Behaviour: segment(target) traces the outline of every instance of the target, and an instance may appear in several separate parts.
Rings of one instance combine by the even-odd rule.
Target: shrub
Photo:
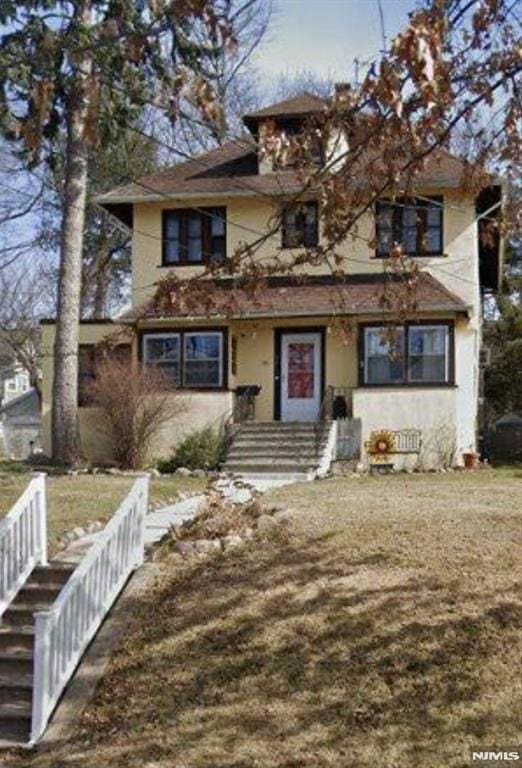
[[[164,423],[182,410],[181,400],[173,395],[173,385],[160,370],[134,365],[131,360],[122,360],[113,357],[102,360],[96,368],[95,377],[89,387],[89,396],[93,405],[103,409],[106,419],[101,425],[110,435],[113,441],[115,458],[122,468],[137,469],[143,467],[153,440],[159,433]]]
[[[161,460],[156,464],[160,472],[172,472],[179,467],[183,466],[189,469],[201,469],[212,470],[217,468],[224,460],[226,456],[226,445],[225,436],[211,427],[207,427],[190,433],[177,447],[173,457],[166,460]]]

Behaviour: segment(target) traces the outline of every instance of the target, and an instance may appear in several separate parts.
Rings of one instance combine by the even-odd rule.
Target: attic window
[[[226,207],[213,207],[211,208],[183,209],[167,210],[163,212],[163,237],[162,266],[190,265],[222,261],[226,255]]]
[[[318,245],[318,207],[317,202],[308,202],[306,203],[300,203],[289,206],[283,211],[282,230],[282,248],[314,247]]]

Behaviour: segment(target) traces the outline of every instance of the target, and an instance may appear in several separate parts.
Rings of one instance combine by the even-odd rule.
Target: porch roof
[[[382,302],[383,296],[390,296],[394,308],[402,299],[411,301],[404,280],[380,274],[359,274],[340,279],[330,276],[295,278],[273,278],[253,293],[238,287],[230,280],[207,282],[204,294],[197,293],[201,300],[196,311],[194,301],[186,302],[179,294],[173,293],[168,304],[158,307],[151,304],[124,314],[119,321],[155,318],[183,318],[206,319],[224,317],[235,319],[287,317],[313,317],[333,315],[383,315],[387,311]],[[421,272],[414,293],[416,311],[420,314],[435,312],[466,313],[470,308],[458,297],[427,272]]]

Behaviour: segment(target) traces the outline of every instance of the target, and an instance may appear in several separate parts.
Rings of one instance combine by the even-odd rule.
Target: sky
[[[258,53],[256,63],[263,79],[275,81],[281,73],[288,74],[301,70],[312,70],[322,77],[338,80],[353,80],[355,71],[354,58],[364,61],[376,56],[383,47],[382,29],[379,10],[379,0],[274,0],[275,10],[268,34]],[[415,0],[380,0],[384,21],[384,28],[388,44],[407,21],[407,15],[415,6]]]

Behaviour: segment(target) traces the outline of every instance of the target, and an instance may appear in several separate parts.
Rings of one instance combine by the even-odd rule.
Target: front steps
[[[283,422],[249,422],[239,427],[234,436],[223,471],[250,476],[267,475],[293,476],[297,479],[311,478],[317,469],[326,444],[327,429],[325,423]]]
[[[0,746],[26,744],[30,737],[33,679],[34,615],[36,611],[47,609],[53,603],[74,569],[74,565],[61,562],[52,562],[47,566],[37,566],[0,619]]]

